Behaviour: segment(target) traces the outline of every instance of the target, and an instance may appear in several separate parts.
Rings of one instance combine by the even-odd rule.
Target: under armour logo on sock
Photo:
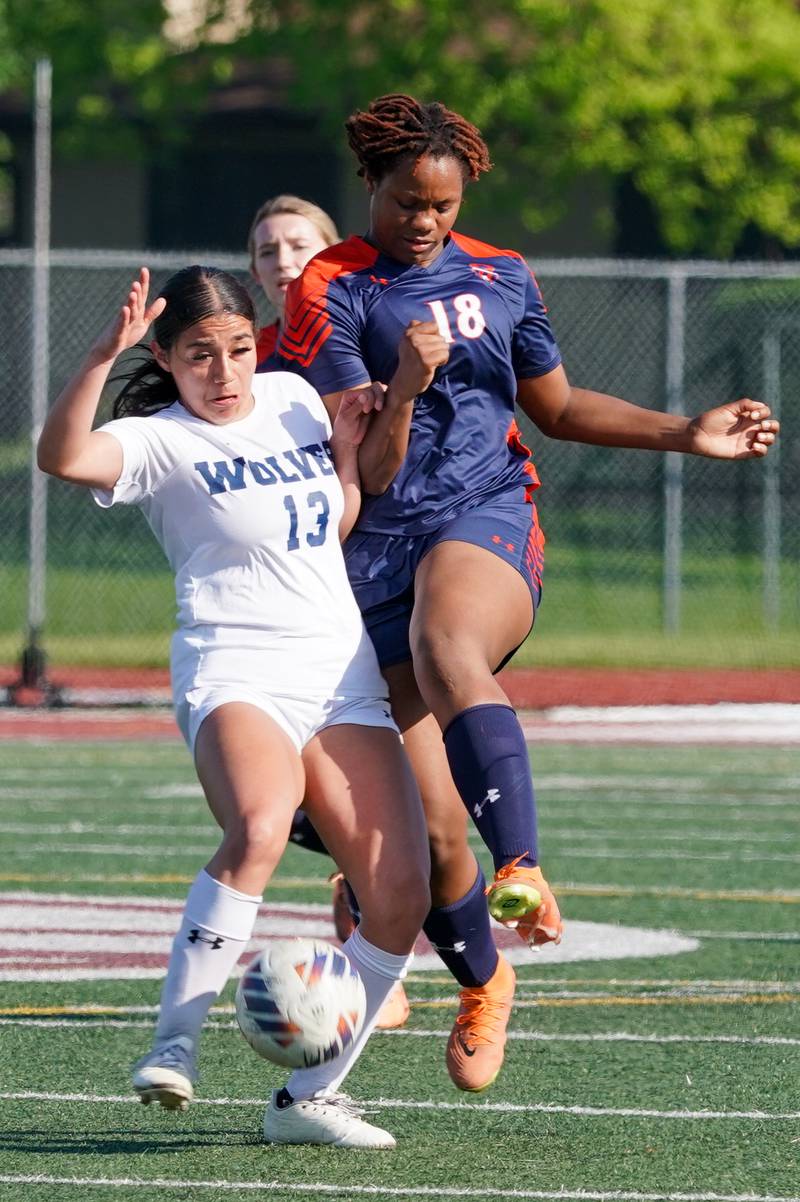
[[[486,797],[480,802],[473,807],[473,811],[475,818],[479,819],[482,815],[487,805],[494,804],[501,796],[499,788],[491,788],[487,790]]]
[[[201,934],[198,929],[192,929],[187,937],[189,942],[193,944],[199,941],[209,944],[212,950],[216,950],[222,947],[225,941],[220,936],[216,936],[212,939],[208,938]]]

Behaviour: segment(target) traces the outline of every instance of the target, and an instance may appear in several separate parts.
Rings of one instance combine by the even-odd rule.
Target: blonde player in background
[[[309,260],[317,253],[339,242],[340,238],[334,220],[321,208],[312,202],[290,194],[281,194],[265,201],[255,213],[248,236],[248,250],[251,274],[261,287],[276,313],[276,320],[259,330],[257,338],[257,357],[260,368],[269,361],[275,350],[280,333],[287,289],[292,280],[298,277]]]

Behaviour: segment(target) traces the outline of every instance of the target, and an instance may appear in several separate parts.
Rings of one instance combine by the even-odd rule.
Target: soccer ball
[[[328,1061],[341,1054],[360,1033],[365,1018],[366,998],[362,980],[343,952],[325,941],[310,937],[273,941],[258,953],[248,966],[237,987],[235,1001],[237,1022],[246,1040],[259,1055],[279,1065],[295,1068],[315,1066]]]

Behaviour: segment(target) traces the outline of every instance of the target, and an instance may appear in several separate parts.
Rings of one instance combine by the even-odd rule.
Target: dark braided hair
[[[153,323],[154,340],[167,352],[175,343],[182,332],[206,317],[227,314],[244,317],[255,327],[256,317],[253,301],[244,285],[234,276],[219,268],[195,265],[182,269],[169,278],[158,295],[168,300],[166,307]],[[125,381],[113,404],[113,417],[149,415],[167,407],[178,399],[174,378],[171,373],[161,368],[147,347],[139,345],[140,355],[129,358],[122,370],[113,376],[111,382]]]
[[[488,149],[478,129],[463,117],[437,102],[424,104],[405,94],[388,94],[372,101],[366,111],[356,111],[345,123],[349,144],[360,164],[359,174],[377,181],[392,170],[400,159],[409,156],[455,157],[462,163],[467,178],[475,180],[492,166]]]

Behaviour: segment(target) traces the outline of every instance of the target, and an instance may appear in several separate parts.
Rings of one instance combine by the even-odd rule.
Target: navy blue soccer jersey
[[[323,396],[370,381],[389,382],[396,368],[399,342],[411,320],[435,321],[451,349],[448,363],[437,370],[432,384],[414,403],[408,451],[400,471],[385,495],[365,497],[358,530],[411,535],[427,532],[484,501],[517,488],[535,488],[539,482],[513,419],[517,380],[542,375],[559,365],[560,356],[536,281],[521,257],[452,232],[436,260],[426,267],[402,264],[386,256],[357,236],[317,254],[289,289],[283,331],[278,350],[287,367],[300,372]]]

